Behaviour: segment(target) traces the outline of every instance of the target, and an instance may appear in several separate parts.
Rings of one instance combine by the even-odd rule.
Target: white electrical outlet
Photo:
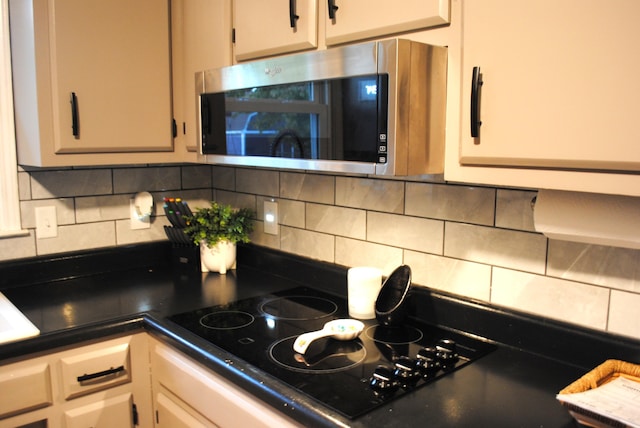
[[[263,219],[264,225],[264,233],[268,234],[277,235],[278,233],[278,206],[276,201],[270,201],[264,200],[264,215]]]
[[[45,206],[43,207],[35,207],[36,233],[37,239],[57,237],[57,215],[55,206]]]

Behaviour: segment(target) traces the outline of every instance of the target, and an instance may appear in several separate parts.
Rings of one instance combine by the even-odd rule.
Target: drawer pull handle
[[[116,374],[125,370],[125,368],[122,364],[121,366],[115,368],[111,368],[103,371],[90,374],[86,374],[77,377],[77,381],[80,383],[111,375]]]

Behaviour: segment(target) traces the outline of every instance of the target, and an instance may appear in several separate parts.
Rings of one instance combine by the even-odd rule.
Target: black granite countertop
[[[171,247],[164,242],[89,252],[0,263],[0,289],[41,331],[40,336],[0,346],[0,360],[6,362],[62,346],[143,329],[181,350],[282,412],[307,426],[401,427],[420,426],[443,427],[477,426],[506,427],[567,427],[576,425],[569,414],[555,399],[557,391],[609,357],[640,363],[640,342],[520,314],[421,288],[412,296],[411,315],[425,321],[486,338],[499,346],[497,350],[456,372],[354,420],[346,419],[217,347],[206,342],[167,320],[169,315],[305,285],[338,295],[346,296],[346,268],[313,261],[251,245],[238,248],[238,269],[225,275],[180,271],[172,266]]]

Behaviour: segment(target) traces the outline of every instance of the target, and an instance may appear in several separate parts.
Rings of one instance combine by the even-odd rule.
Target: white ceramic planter
[[[217,245],[212,248],[208,247],[205,242],[200,242],[201,264],[201,268],[202,272],[218,272],[221,274],[226,274],[227,270],[236,268],[236,244],[226,241],[220,241]]]

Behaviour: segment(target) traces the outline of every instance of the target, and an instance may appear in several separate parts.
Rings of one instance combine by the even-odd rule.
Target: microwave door
[[[216,154],[223,155],[227,154],[226,135],[226,127],[224,115],[221,115],[220,112],[225,110],[225,103],[224,94],[202,94],[200,98],[201,120],[201,149],[203,154]]]

